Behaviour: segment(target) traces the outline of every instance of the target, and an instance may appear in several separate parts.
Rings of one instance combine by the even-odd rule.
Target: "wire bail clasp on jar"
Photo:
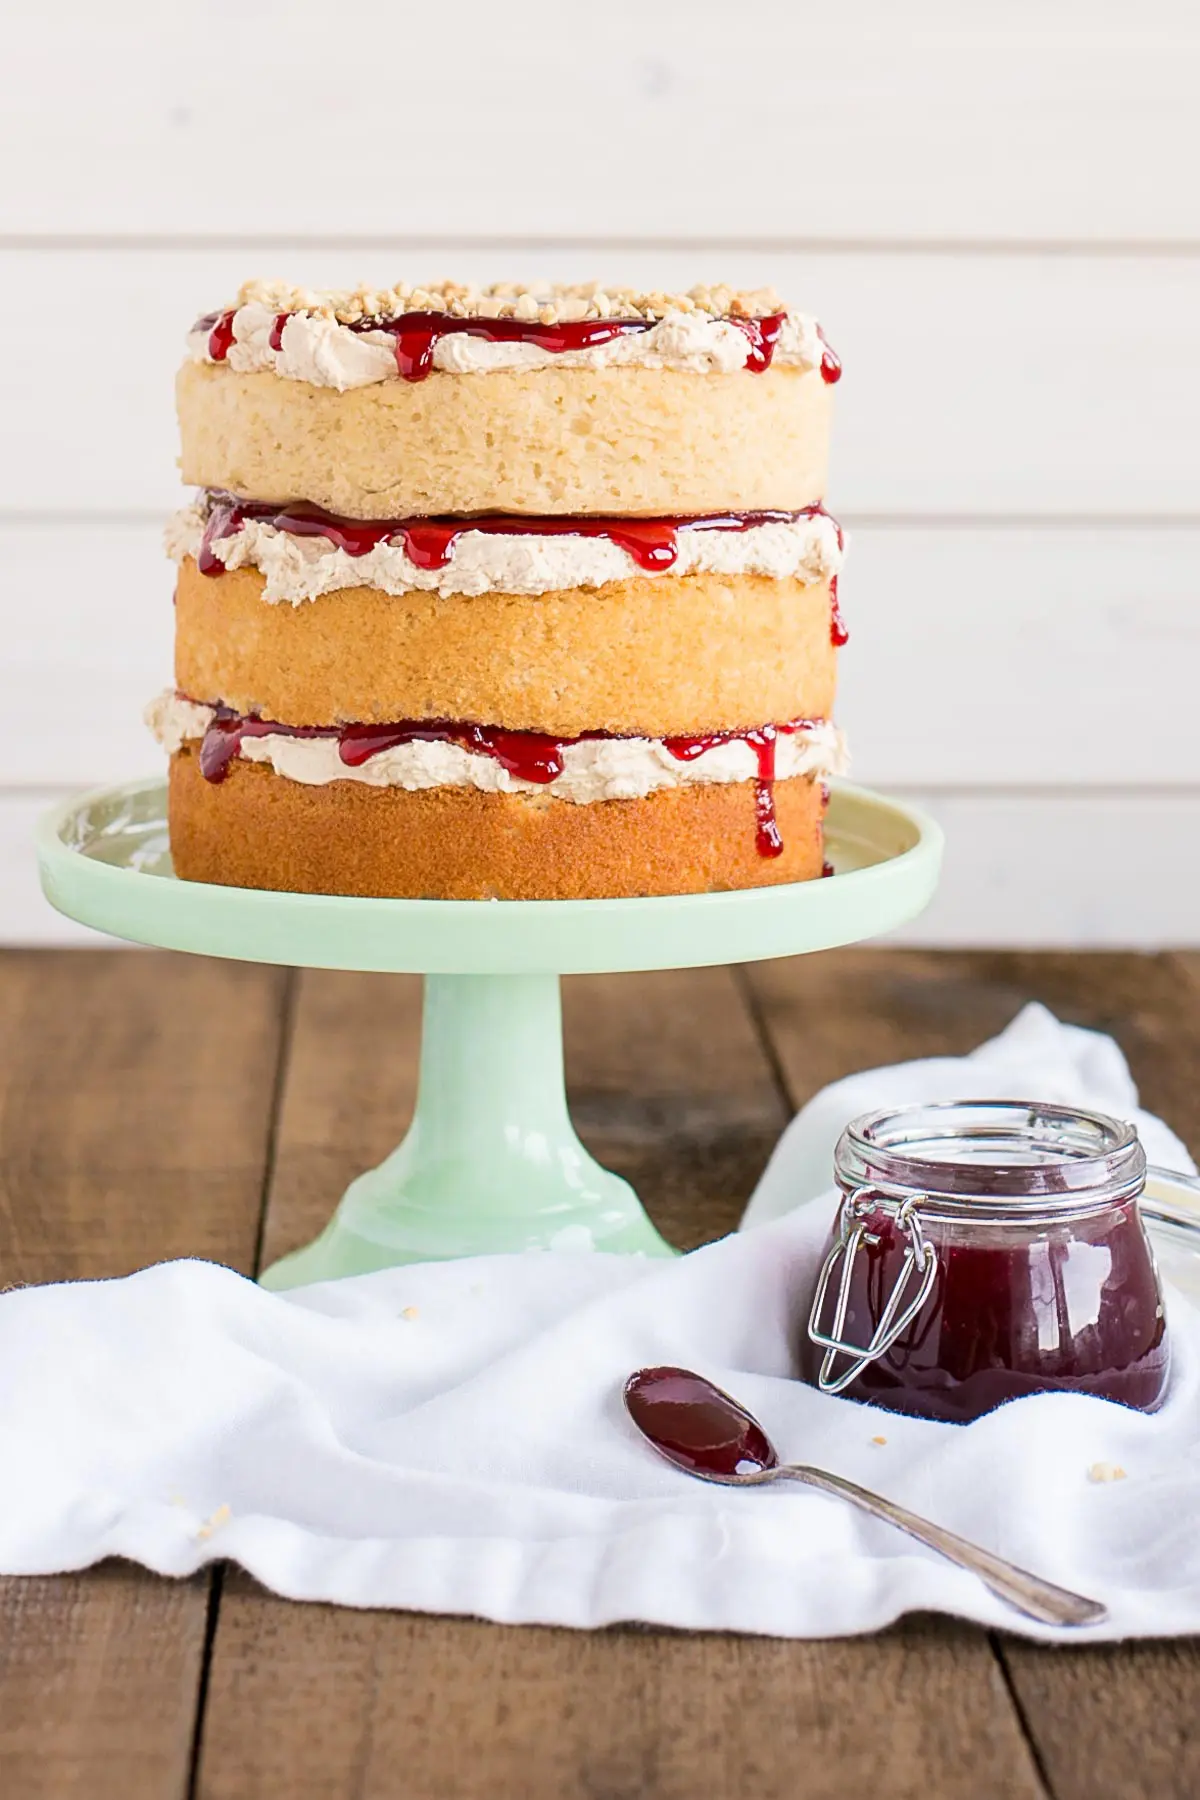
[[[925,1238],[917,1208],[925,1195],[909,1193],[902,1199],[890,1198],[875,1188],[861,1186],[845,1197],[839,1213],[838,1234],[825,1259],[819,1275],[808,1324],[810,1341],[826,1350],[817,1379],[821,1392],[839,1394],[873,1361],[885,1354],[919,1313],[929,1297],[938,1271],[935,1247]],[[848,1342],[842,1337],[850,1294],[854,1261],[864,1243],[877,1243],[878,1237],[867,1229],[868,1216],[886,1211],[907,1242],[903,1263],[868,1346]],[[831,1281],[840,1260],[843,1268],[830,1332],[822,1331],[820,1322]],[[901,1305],[910,1280],[919,1269],[921,1278],[915,1295],[907,1304]],[[833,1372],[839,1355],[850,1359],[849,1365],[840,1376]]]

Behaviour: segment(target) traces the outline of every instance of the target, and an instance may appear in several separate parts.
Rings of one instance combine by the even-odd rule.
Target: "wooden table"
[[[1052,1651],[941,1619],[912,1619],[874,1639],[799,1643],[629,1628],[587,1633],[285,1603],[231,1568],[175,1584],[116,1563],[81,1575],[0,1582],[0,1795],[5,1800],[178,1800],[294,1800],[394,1796],[410,1800],[834,1800],[1027,1800],[1200,1795],[1200,1655],[1191,1641]],[[250,1272],[312,1234],[349,1178],[395,1145],[413,1101],[420,990],[415,979],[284,971],[133,952],[0,954],[0,1283],[120,1274],[158,1258],[202,1255]],[[632,1179],[667,1236],[692,1246],[731,1227],[787,1115],[821,1084],[862,1066],[938,1051],[963,1052],[1004,1025],[1028,997],[1118,1036],[1148,1103],[1200,1147],[1200,957],[883,952],[876,949],[732,970],[578,979],[565,984],[568,1067],[576,1120],[592,1151]]]

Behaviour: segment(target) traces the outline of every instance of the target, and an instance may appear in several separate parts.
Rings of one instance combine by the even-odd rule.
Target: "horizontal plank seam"
[[[1193,238],[1022,238],[828,236],[786,237],[724,235],[682,236],[580,236],[563,234],[453,235],[298,234],[42,233],[0,232],[0,252],[169,254],[249,249],[404,251],[491,251],[541,254],[555,251],[706,252],[944,257],[951,256],[1090,258],[1200,258],[1200,240]]]
[[[906,780],[886,783],[887,791],[899,795],[928,795],[940,798],[1048,800],[1107,806],[1113,798],[1169,800],[1193,799],[1200,796],[1200,786],[1193,781],[1167,782],[1117,782],[1073,783],[1056,781],[1016,783],[981,781],[960,784],[948,781]]]
[[[1128,531],[1160,532],[1164,530],[1200,531],[1200,510],[1194,513],[1115,512],[1110,509],[1096,513],[986,513],[860,512],[838,509],[839,520],[852,531],[1003,531],[1049,533],[1064,531],[1086,533]],[[0,509],[0,530],[139,528],[162,530],[168,509],[142,509],[81,511]],[[190,490],[183,490],[179,499],[185,499]]]

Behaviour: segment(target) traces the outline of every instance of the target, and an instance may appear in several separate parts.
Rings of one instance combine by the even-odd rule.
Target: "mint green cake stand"
[[[322,1235],[264,1272],[263,1283],[276,1290],[418,1260],[533,1249],[568,1248],[670,1254],[628,1183],[595,1163],[577,1138],[566,1109],[558,977],[564,973],[635,971],[747,961],[821,950],[877,935],[921,912],[934,892],[941,860],[941,830],[921,813],[847,784],[835,785],[827,820],[827,850],[837,874],[823,881],[705,895],[563,902],[470,902],[349,898],[240,889],[176,881],[168,852],[165,782],[155,779],[97,791],[56,808],[38,826],[38,851],[43,890],[56,909],[101,931],[138,942],[201,954],[298,966],[425,974],[424,1017],[417,1110],[404,1142],[381,1165],[354,1180]]]

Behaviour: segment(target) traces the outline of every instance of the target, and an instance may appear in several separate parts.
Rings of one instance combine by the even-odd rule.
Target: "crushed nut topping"
[[[737,290],[727,286],[696,286],[687,293],[647,292],[590,283],[533,288],[514,283],[475,288],[447,282],[424,287],[401,283],[393,287],[315,290],[277,281],[253,280],[242,285],[235,306],[258,304],[276,312],[306,312],[351,325],[370,319],[393,319],[409,312],[437,312],[460,318],[511,318],[549,325],[593,319],[643,319],[654,322],[676,312],[697,313],[713,318],[760,318],[788,310],[773,289]]]

